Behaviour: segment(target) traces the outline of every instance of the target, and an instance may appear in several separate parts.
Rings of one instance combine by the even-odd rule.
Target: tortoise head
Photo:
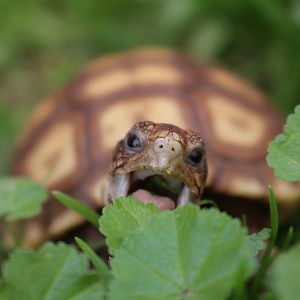
[[[144,202],[150,202],[155,204],[162,209],[170,209],[191,202],[195,202],[200,199],[205,183],[207,175],[207,167],[205,149],[204,143],[200,135],[195,132],[188,130],[184,130],[174,125],[145,121],[136,123],[129,131],[123,139],[117,145],[114,153],[110,171],[111,178],[105,184],[103,196],[106,203],[112,201],[121,196],[125,196],[131,193],[136,198]]]

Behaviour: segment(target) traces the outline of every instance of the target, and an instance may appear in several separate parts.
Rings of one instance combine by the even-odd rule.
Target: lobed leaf
[[[214,209],[200,210],[196,205],[188,205],[173,211],[165,211],[152,217],[139,228],[126,235],[122,244],[114,253],[114,257],[111,261],[113,278],[109,290],[109,300],[161,300],[204,299],[217,300],[226,299],[234,288],[238,276],[244,276],[243,281],[250,275],[254,268],[254,261],[248,248],[246,232],[238,220],[230,218],[229,216]]]
[[[38,214],[41,210],[41,206],[47,199],[47,193],[45,189],[39,184],[29,179],[20,177],[6,177],[1,179],[0,180],[0,216],[4,216],[7,221],[15,221],[15,220],[28,218]]]
[[[107,244],[109,249],[110,253],[113,253],[120,245],[126,234],[141,226],[154,215],[158,214],[160,211],[157,207],[152,204],[145,204],[137,200],[132,197],[122,197],[114,201],[113,205],[108,206],[103,209],[103,214],[99,220],[99,229],[106,237]]]
[[[284,132],[280,134],[269,144],[268,151],[267,161],[270,166],[275,169],[275,175],[283,179],[290,181],[295,181],[300,180],[300,104],[295,109],[295,113],[290,115],[284,128]]]
[[[88,271],[88,260],[84,255],[77,252],[74,247],[61,243],[57,245],[51,243],[47,243],[37,251],[33,251],[24,249],[19,249],[14,252],[4,266],[2,276],[2,285],[0,282],[0,299],[11,300],[22,299],[39,300],[43,299],[52,300],[65,300],[69,299],[76,300],[99,300],[104,299],[104,287],[102,282],[100,282],[99,277],[95,272]]]

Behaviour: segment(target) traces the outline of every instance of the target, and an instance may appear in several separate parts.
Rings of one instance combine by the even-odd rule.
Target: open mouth
[[[188,186],[179,180],[176,176],[172,176],[161,172],[155,172],[151,170],[144,170],[140,171],[136,171],[125,174],[116,174],[113,179],[113,199],[123,196],[131,195],[138,200],[145,203],[152,203],[162,210],[170,210],[188,203],[195,201],[196,197],[190,190]]]

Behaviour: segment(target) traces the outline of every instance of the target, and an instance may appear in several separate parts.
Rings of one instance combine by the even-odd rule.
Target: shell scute
[[[75,184],[87,167],[87,161],[85,153],[84,121],[80,113],[68,112],[57,118],[55,122],[50,123],[32,138],[29,144],[25,144],[26,147],[19,149],[19,156],[17,156],[14,163],[16,173],[26,175],[43,184],[49,188],[61,188],[65,189]]]

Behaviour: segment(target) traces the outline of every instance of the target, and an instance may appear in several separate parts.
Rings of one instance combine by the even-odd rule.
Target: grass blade
[[[268,189],[269,195],[270,214],[271,218],[271,240],[270,242],[272,245],[273,246],[277,238],[278,230],[278,222],[279,222],[277,202],[275,195],[270,185]]]
[[[53,191],[52,193],[56,199],[66,206],[70,208],[78,213],[88,221],[92,224],[98,227],[98,221],[100,217],[96,212],[85,205],[79,201],[61,192],[57,191]]]
[[[89,245],[79,238],[75,236],[75,240],[78,245],[82,250],[89,258],[92,262],[95,267],[98,271],[101,278],[103,278],[106,282],[109,280],[110,276],[110,272],[108,267],[102,259],[93,251]]]

